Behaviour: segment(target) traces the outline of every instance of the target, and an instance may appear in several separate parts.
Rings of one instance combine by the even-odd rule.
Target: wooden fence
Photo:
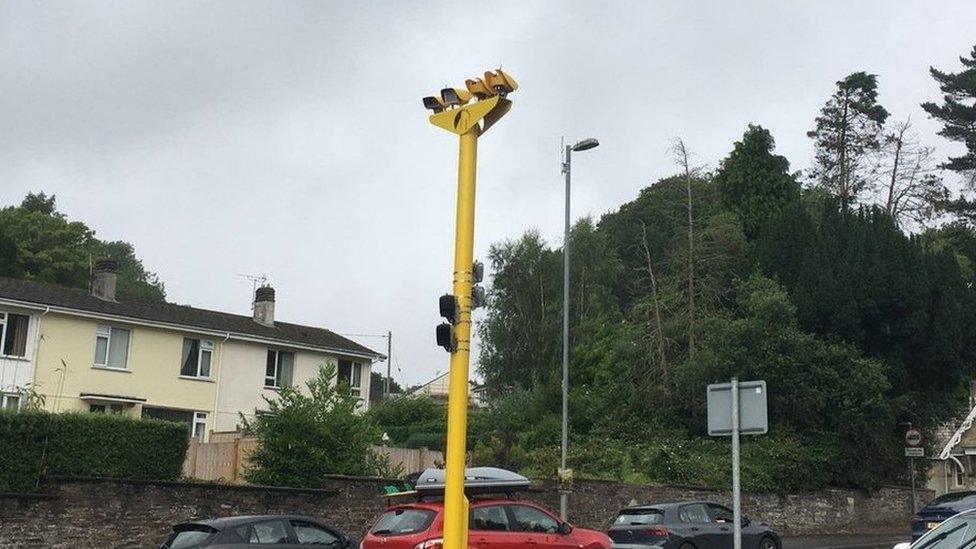
[[[203,444],[191,439],[183,469],[184,476],[190,478],[239,484],[245,482],[242,475],[249,455],[258,444],[255,438],[241,437],[238,433],[212,433],[210,441]],[[396,448],[383,446],[372,446],[373,451],[388,457],[392,467],[400,466],[405,473],[420,471],[430,467],[443,466],[444,456],[442,452],[423,449]]]

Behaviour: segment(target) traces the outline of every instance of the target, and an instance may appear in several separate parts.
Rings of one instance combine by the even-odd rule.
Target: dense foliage
[[[372,450],[370,446],[381,442],[381,432],[366,416],[356,412],[358,400],[345,385],[334,386],[335,366],[325,365],[320,367],[318,375],[306,383],[307,391],[292,387],[281,388],[273,398],[266,398],[267,410],[255,414],[253,419],[241,416],[246,431],[257,438],[258,446],[250,455],[244,476],[252,484],[308,488],[321,487],[323,476],[331,474],[370,476],[376,475],[391,476],[398,472],[390,470],[387,460]]]
[[[14,413],[0,410],[0,436],[4,442],[4,449],[0,454],[0,492],[30,492],[38,489],[46,476],[59,475],[157,480],[175,480],[180,477],[188,443],[188,434],[186,425],[154,420],[129,418],[120,415],[31,412]]]
[[[119,263],[117,291],[121,297],[163,300],[165,296],[164,286],[155,273],[148,271],[136,256],[132,245],[123,241],[103,241],[96,238],[94,231],[81,221],[69,221],[65,215],[57,211],[55,195],[29,193],[19,206],[10,206],[0,209],[0,276],[11,276],[88,290],[91,263],[100,258],[113,258]]]
[[[773,137],[766,129],[751,125],[714,174],[686,171],[643,188],[635,199],[594,222],[585,218],[572,228],[570,463],[581,475],[666,482],[725,483],[728,475],[728,441],[705,438],[705,385],[735,377],[768,381],[772,433],[745,443],[744,484],[753,488],[803,489],[834,485],[870,488],[905,476],[898,437],[905,421],[930,430],[960,412],[976,355],[975,231],[960,221],[910,236],[888,209],[865,203],[877,176],[870,155],[878,151],[887,112],[879,103],[875,76],[857,72],[841,81],[810,134],[820,150],[807,189],[784,157],[775,154]],[[487,318],[480,328],[482,348],[479,368],[494,398],[490,409],[478,415],[472,434],[477,462],[512,467],[534,474],[553,476],[559,455],[560,395],[561,252],[531,230],[520,238],[495,244],[490,252],[493,275]]]

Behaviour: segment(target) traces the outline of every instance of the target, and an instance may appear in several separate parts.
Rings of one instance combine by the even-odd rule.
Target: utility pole
[[[387,335],[388,344],[387,357],[387,373],[384,386],[384,397],[387,401],[390,397],[390,391],[392,383],[391,376],[392,348],[392,331],[390,330]]]
[[[500,69],[484,73],[484,79],[469,79],[465,83],[467,89],[449,88],[442,89],[439,96],[430,96],[423,99],[424,106],[434,112],[428,119],[434,125],[459,136],[459,151],[453,282],[453,294],[441,296],[440,303],[441,314],[450,321],[437,326],[437,342],[451,353],[450,369],[445,482],[443,549],[468,549],[468,503],[464,492],[465,474],[471,316],[473,306],[472,291],[475,281],[473,250],[477,145],[479,137],[511,109],[511,103],[506,96],[517,89],[516,81]]]

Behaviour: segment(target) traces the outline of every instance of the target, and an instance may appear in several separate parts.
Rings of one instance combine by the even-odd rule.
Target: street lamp
[[[571,153],[593,149],[599,145],[598,139],[588,138],[579,141],[574,145],[565,145],[565,157],[562,167],[562,171],[565,176],[565,214],[564,237],[563,314],[562,383],[562,428],[560,478],[561,483],[569,474],[567,468],[568,440],[568,402],[569,380],[569,292],[570,270],[570,231],[571,219],[570,215],[571,179]],[[560,489],[560,517],[563,521],[567,521],[568,507],[568,493],[567,489]]]

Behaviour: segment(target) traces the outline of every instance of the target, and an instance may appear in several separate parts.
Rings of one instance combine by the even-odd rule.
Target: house
[[[968,413],[947,423],[934,433],[933,448],[935,453],[932,457],[933,462],[929,468],[928,487],[938,495],[958,491],[976,490],[976,430],[972,427],[976,420],[976,380],[971,385]]]
[[[417,396],[422,395],[427,396],[439,402],[446,404],[449,398],[450,373],[446,372],[438,375],[428,382],[413,388],[404,394]],[[485,386],[469,381],[469,406],[479,408],[487,407]]]
[[[41,396],[45,408],[53,412],[80,411],[114,413],[187,422],[192,435],[204,441],[210,432],[234,430],[239,426],[241,413],[251,415],[267,406],[264,399],[286,386],[303,387],[323,363],[335,365],[339,379],[345,380],[367,408],[371,365],[384,356],[326,329],[280,322],[275,317],[275,291],[268,286],[256,289],[251,317],[155,301],[115,299],[117,264],[109,259],[96,262],[91,292],[16,279],[0,278],[0,405],[8,409],[23,406],[27,398]]]

